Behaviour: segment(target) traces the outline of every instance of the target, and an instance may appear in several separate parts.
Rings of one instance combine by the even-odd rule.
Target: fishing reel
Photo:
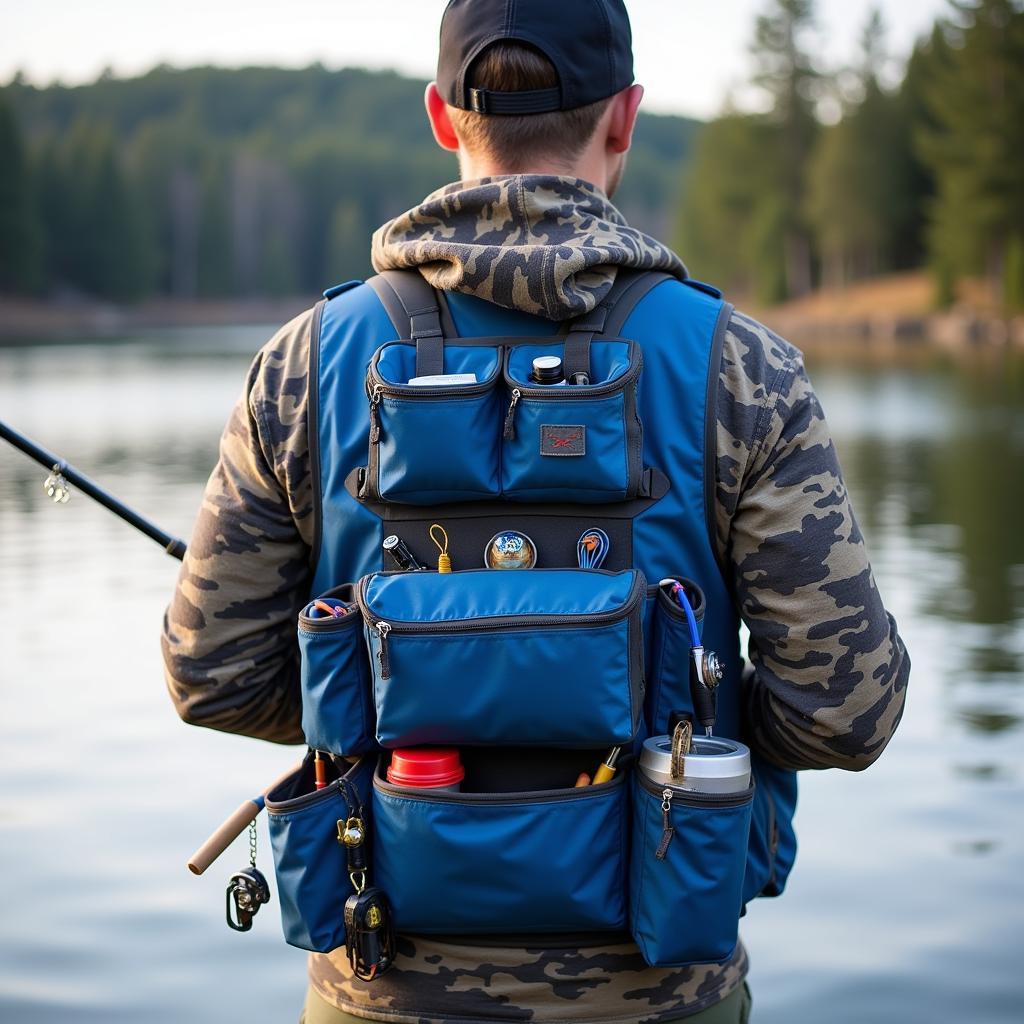
[[[717,709],[717,687],[724,677],[724,667],[715,651],[706,650],[701,646],[691,647],[690,669],[690,682],[691,698],[697,719],[704,728],[707,734],[711,735],[716,719]]]
[[[251,929],[253,920],[260,907],[270,901],[270,889],[265,877],[255,866],[250,866],[231,875],[226,891],[226,918],[228,926],[236,931],[244,932]]]

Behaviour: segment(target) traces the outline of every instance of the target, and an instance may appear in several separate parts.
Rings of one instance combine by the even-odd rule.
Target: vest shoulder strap
[[[417,270],[400,271],[388,270],[368,279],[367,283],[377,294],[400,337],[408,337],[416,343],[416,376],[443,374],[443,347],[445,337],[458,337],[444,295],[432,288]]]
[[[443,374],[443,348],[445,339],[459,337],[443,292],[433,289],[416,269],[384,271],[366,281],[381,301],[399,336],[409,338],[416,343],[416,372],[418,376]],[[567,380],[577,373],[589,374],[589,349],[591,340],[597,335],[616,336],[640,300],[657,285],[672,278],[670,274],[658,271],[638,271],[621,269],[607,295],[591,311],[564,323],[565,341],[564,366]]]
[[[595,336],[617,336],[634,308],[647,293],[663,281],[670,279],[672,275],[658,271],[639,271],[628,269],[620,269],[610,290],[594,309],[568,322],[563,361],[564,377],[573,382],[579,373],[589,380],[590,374],[590,344]]]

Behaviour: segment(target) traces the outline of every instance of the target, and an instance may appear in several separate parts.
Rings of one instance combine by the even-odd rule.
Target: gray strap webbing
[[[671,279],[672,275],[662,272],[646,272],[627,270],[620,270],[612,287],[602,301],[591,311],[569,322],[565,340],[563,364],[565,379],[572,382],[575,374],[581,372],[590,377],[590,345],[594,335],[616,336],[639,301],[658,284],[665,280]]]
[[[444,372],[444,333],[442,329],[440,308],[433,289],[417,271],[385,271],[367,282],[377,294],[401,337],[407,335],[416,345],[416,376],[440,374]]]
[[[408,336],[417,343],[416,373],[420,375],[443,373],[443,339],[458,337],[444,293],[434,291],[416,270],[385,271],[366,282],[376,292],[400,337]],[[589,348],[594,335],[616,336],[640,300],[662,281],[673,279],[673,275],[659,271],[620,270],[612,287],[596,309],[562,325],[566,333],[563,366],[567,380],[576,372],[589,373]]]
[[[609,310],[607,299],[596,305],[594,309],[576,318],[569,323],[564,345],[563,363],[564,379],[572,384],[577,374],[583,373],[589,382],[591,372],[590,361],[590,346],[594,335],[603,333]]]
[[[620,272],[614,285],[605,299],[603,304],[609,307],[603,328],[604,335],[616,337],[640,300],[659,284],[667,280],[675,279],[673,275],[660,271],[639,272],[633,271],[625,275]]]

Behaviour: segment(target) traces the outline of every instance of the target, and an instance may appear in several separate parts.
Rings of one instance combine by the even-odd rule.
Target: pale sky
[[[346,66],[391,68],[420,77],[432,77],[436,64],[438,23],[446,0],[177,0],[174,4],[143,0],[0,0],[0,84],[20,70],[37,85],[59,80],[72,85],[93,79],[108,65],[120,76],[138,74],[161,62],[178,66],[268,64],[299,67],[318,61],[331,68]],[[636,78],[646,87],[645,109],[707,118],[718,112],[730,91],[743,103],[742,86],[752,69],[747,51],[756,14],[764,9],[768,0],[627,0],[633,27]],[[950,11],[948,0],[818,0],[818,27],[812,50],[826,66],[853,59],[860,31],[872,6],[881,7],[888,30],[889,51],[902,60],[917,37],[927,32],[935,18]]]

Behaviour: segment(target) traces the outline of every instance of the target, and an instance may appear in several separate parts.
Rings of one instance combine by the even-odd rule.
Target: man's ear
[[[457,152],[459,148],[459,141],[452,126],[447,107],[436,86],[436,82],[430,82],[426,88],[424,99],[429,122],[436,142],[443,150]]]
[[[624,153],[630,148],[632,135],[641,101],[644,93],[643,87],[637,83],[621,91],[613,97],[610,107],[610,116],[606,138],[609,150],[614,153]]]

